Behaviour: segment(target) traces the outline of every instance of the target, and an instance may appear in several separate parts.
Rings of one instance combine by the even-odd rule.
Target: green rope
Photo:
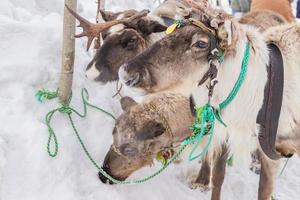
[[[233,158],[234,160],[233,154],[232,157],[231,155],[227,161],[227,165],[231,167],[233,166]]]
[[[114,183],[119,184],[137,184],[146,182],[151,179],[152,179],[160,174],[172,163],[177,160],[184,150],[187,145],[182,145],[178,152],[173,156],[158,170],[152,174],[144,178],[136,180],[120,181],[112,177],[102,169],[92,157],[80,136],[72,117],[72,113],[74,113],[81,118],[85,118],[87,115],[87,106],[93,108],[102,112],[106,114],[115,120],[117,119],[110,113],[96,106],[91,104],[88,102],[89,96],[87,89],[83,89],[81,93],[83,104],[83,114],[80,113],[73,108],[68,105],[64,105],[51,111],[47,113],[45,118],[48,129],[49,135],[47,143],[47,151],[50,157],[56,157],[58,153],[58,144],[56,135],[51,125],[51,121],[55,113],[60,112],[58,113],[67,114],[69,120],[75,134],[85,154],[91,162],[98,170],[101,174]],[[45,91],[45,97],[47,95]]]
[[[283,173],[287,166],[288,162],[290,158],[287,158],[282,169],[281,170],[281,171],[278,177],[281,177]]]
[[[279,179],[282,175],[287,166],[288,162],[290,158],[287,158],[282,169],[281,170],[278,176]],[[271,200],[276,200],[276,199],[273,194],[271,197]]]
[[[50,100],[58,97],[58,91],[53,92],[45,89],[43,88],[37,92],[35,96],[36,96],[37,100],[42,103],[43,102],[46,100]]]
[[[214,131],[215,117],[214,111],[211,105],[207,104],[205,106],[200,108],[196,109],[196,112],[197,116],[195,121],[194,121],[192,129],[193,129],[193,134],[182,142],[182,145],[187,145],[196,143],[193,148],[189,155],[189,161],[192,161],[199,158],[207,152],[211,143]],[[210,136],[206,146],[205,147],[202,152],[194,156],[193,155],[200,144],[203,138],[207,134],[211,135]]]
[[[250,50],[250,46],[251,46],[249,42],[246,44],[246,48],[245,50],[243,59],[241,69],[241,71],[237,81],[234,86],[234,87],[227,98],[220,104],[219,105],[219,110],[222,110],[230,104],[236,96],[242,85],[246,77],[248,65],[249,64]]]
[[[87,106],[91,107],[100,111],[106,114],[112,118],[112,119],[116,120],[116,118],[110,113],[98,107],[93,105],[88,102],[89,96],[88,92],[85,88],[81,90],[81,95],[83,103],[83,114],[80,113],[68,105],[63,105],[60,107],[53,110],[52,110],[46,114],[45,118],[46,124],[48,128],[48,132],[49,134],[47,144],[47,151],[49,155],[49,156],[54,157],[57,155],[58,151],[58,143],[56,135],[51,125],[51,122],[53,117],[55,113],[59,112],[65,114],[69,114],[74,113],[80,117],[82,118],[86,117],[87,113]],[[47,90],[43,90],[43,96],[48,97],[54,93]],[[41,93],[42,90],[39,90],[36,96]],[[46,98],[44,99],[48,99],[50,98]],[[57,94],[56,97],[58,97]],[[53,96],[55,99],[54,95]]]

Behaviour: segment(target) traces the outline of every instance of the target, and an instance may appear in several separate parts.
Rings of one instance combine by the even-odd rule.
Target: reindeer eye
[[[194,47],[201,49],[207,48],[208,47],[208,43],[200,40],[201,41],[197,41],[193,46]]]
[[[130,49],[134,49],[136,45],[137,38],[133,37],[134,38],[131,38],[127,40],[122,44],[123,48],[126,48],[130,50]]]
[[[133,38],[132,38],[127,42],[129,43],[133,43],[137,40]]]

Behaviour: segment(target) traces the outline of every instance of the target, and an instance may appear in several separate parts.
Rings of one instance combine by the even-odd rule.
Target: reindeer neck
[[[251,47],[248,67],[245,79],[236,96],[225,110],[223,113],[227,116],[230,112],[230,120],[233,119],[237,121],[238,116],[249,116],[253,117],[252,122],[255,122],[255,118],[262,103],[264,86],[267,80],[266,66],[268,62],[268,50],[261,34],[254,30],[243,26],[243,31],[240,35],[235,48],[231,52],[227,52],[224,63],[219,67],[218,78],[218,82],[214,89],[213,95],[211,101],[211,105],[216,108],[218,108],[220,103],[226,99],[231,92],[237,82],[238,79],[241,72],[241,68],[244,57],[245,49],[248,41]],[[208,91],[205,84],[198,88],[194,95],[197,106],[202,106],[206,104],[208,99],[207,95]],[[241,112],[241,110],[246,111],[247,112]]]

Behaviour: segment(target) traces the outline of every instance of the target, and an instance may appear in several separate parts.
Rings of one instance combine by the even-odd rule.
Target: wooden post
[[[105,0],[98,0],[97,5],[98,3],[97,7],[96,22],[97,23],[103,22],[104,21],[100,13],[100,10],[105,10]],[[103,41],[102,42],[101,32],[98,37],[95,39],[94,44],[94,48],[95,50],[99,49]]]
[[[67,104],[71,94],[73,78],[74,59],[75,53],[75,40],[74,36],[76,27],[76,23],[75,19],[68,11],[64,6],[64,11],[63,32],[63,39],[62,60],[61,75],[58,89],[59,88],[58,92],[60,100],[62,103]],[[72,10],[77,10],[77,0],[65,0],[65,4],[69,6]]]
[[[100,3],[101,1],[100,5],[100,9],[105,10],[105,0],[99,0]]]

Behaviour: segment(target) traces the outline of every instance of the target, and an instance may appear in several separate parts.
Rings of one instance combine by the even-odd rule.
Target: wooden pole
[[[104,21],[100,13],[100,10],[105,10],[105,0],[98,0],[97,5],[98,3],[97,7],[96,22],[97,23],[103,22]],[[94,48],[95,50],[100,48],[100,47],[102,43],[102,41],[101,32],[98,37],[95,39],[94,44]]]
[[[98,0],[101,2],[100,5],[100,9],[105,10],[105,0]]]
[[[58,92],[60,100],[62,103],[67,104],[71,94],[73,78],[74,59],[75,53],[75,40],[74,36],[76,27],[76,23],[75,19],[68,11],[64,6],[64,11],[63,32],[63,39],[62,60],[61,75],[59,84],[59,88]],[[77,0],[65,0],[65,4],[69,6],[71,9],[76,10],[77,8]]]

